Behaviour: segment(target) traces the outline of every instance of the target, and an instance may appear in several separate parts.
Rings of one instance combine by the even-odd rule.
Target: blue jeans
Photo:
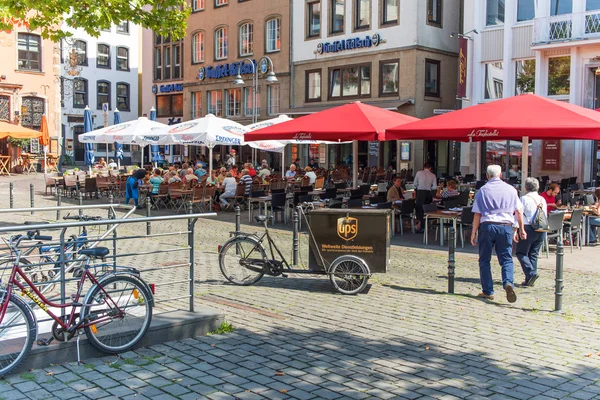
[[[512,226],[490,224],[482,223],[479,228],[478,234],[480,279],[483,293],[490,296],[494,293],[491,269],[491,264],[492,250],[495,250],[500,265],[502,269],[502,280],[503,286],[509,284],[513,286],[514,266],[512,255],[512,246],[513,230]]]
[[[525,229],[528,239],[519,241],[516,247],[516,255],[520,263],[525,276],[525,281],[529,280],[532,276],[537,275],[537,263],[539,252],[544,240],[545,232],[536,232],[530,225],[526,225]]]
[[[600,226],[600,217],[593,217],[591,216],[587,218],[588,224],[589,240],[591,241],[595,241],[597,237],[596,232],[596,228]]]

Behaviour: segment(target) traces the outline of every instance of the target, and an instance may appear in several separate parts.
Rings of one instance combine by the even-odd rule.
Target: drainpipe
[[[293,0],[290,0],[289,20],[290,30],[290,53],[289,58],[290,80],[290,97],[289,101],[290,109],[294,107],[294,92],[295,94],[294,85],[294,77],[293,54]]]

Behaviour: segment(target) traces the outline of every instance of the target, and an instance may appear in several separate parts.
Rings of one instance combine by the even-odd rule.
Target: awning
[[[298,107],[285,110],[281,110],[280,115],[307,115],[333,108],[348,103],[330,103],[324,105],[308,107]],[[398,100],[376,101],[372,101],[362,102],[362,103],[381,108],[386,110],[397,111],[398,109],[406,104],[413,104],[415,100],[409,99],[407,100]]]

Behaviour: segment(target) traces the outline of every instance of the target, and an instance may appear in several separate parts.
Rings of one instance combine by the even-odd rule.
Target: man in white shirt
[[[537,263],[539,252],[545,237],[545,232],[537,232],[531,227],[531,223],[540,205],[541,205],[541,211],[547,216],[547,205],[545,199],[538,194],[539,186],[539,181],[535,178],[529,178],[525,179],[525,189],[527,194],[521,197],[521,201],[523,205],[523,222],[525,226],[526,238],[519,241],[516,248],[516,255],[520,263],[525,276],[525,280],[521,286],[534,286],[535,281],[538,279]]]
[[[423,221],[424,217],[423,206],[425,204],[429,204],[433,201],[432,190],[437,190],[437,178],[431,171],[431,164],[425,163],[422,170],[417,172],[414,180],[414,184],[416,191],[416,199],[415,203],[416,207],[416,217],[418,221],[417,233],[423,233]]]

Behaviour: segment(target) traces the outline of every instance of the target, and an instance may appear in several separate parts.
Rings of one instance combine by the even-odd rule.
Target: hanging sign
[[[459,75],[458,80],[457,97],[462,98],[467,98],[467,59],[468,43],[468,39],[464,38],[459,38],[459,69],[458,73]]]
[[[561,140],[542,140],[542,164],[541,169],[545,171],[556,171],[560,170],[561,144]]]

